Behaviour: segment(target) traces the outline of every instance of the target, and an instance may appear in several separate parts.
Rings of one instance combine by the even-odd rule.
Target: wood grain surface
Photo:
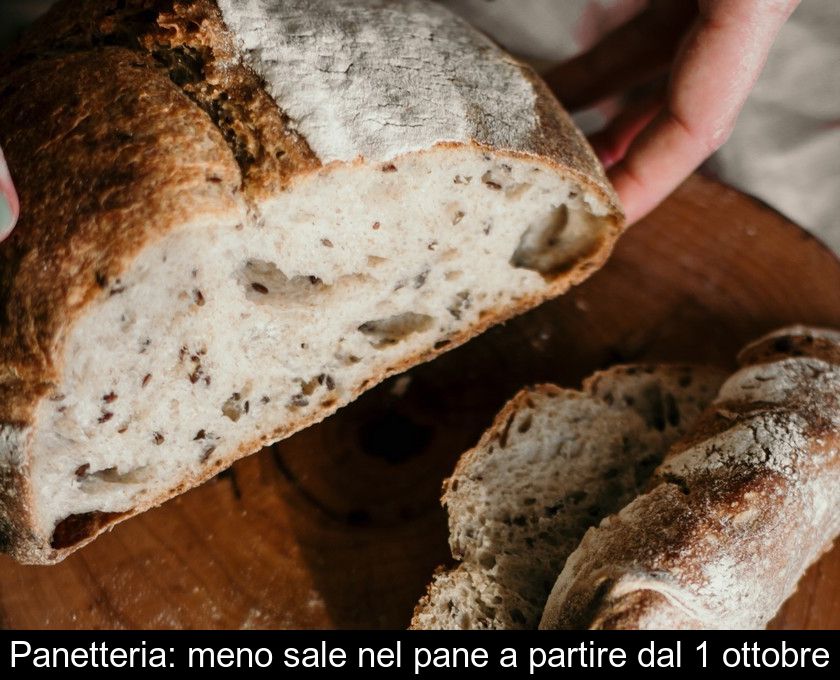
[[[575,387],[586,374],[616,362],[644,360],[697,361],[732,366],[734,353],[744,342],[779,325],[795,322],[840,326],[840,263],[825,247],[769,209],[732,190],[695,176],[643,223],[630,229],[607,266],[580,288],[432,362],[386,382],[328,420],[239,463],[213,481],[126,523],[54,567],[19,566],[6,557],[0,558],[0,626],[28,628],[125,627],[158,628],[403,627],[436,566],[449,560],[445,515],[438,503],[440,486],[461,452],[474,444],[500,406],[524,384],[551,381]],[[813,566],[772,624],[776,628],[840,628],[840,549],[835,549]]]

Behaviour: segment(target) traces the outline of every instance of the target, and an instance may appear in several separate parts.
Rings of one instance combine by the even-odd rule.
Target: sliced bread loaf
[[[725,375],[715,369],[679,366],[620,366],[592,375],[579,392],[545,384],[519,393],[502,410],[476,447],[462,456],[452,477],[444,485],[443,501],[449,514],[451,554],[460,562],[454,569],[438,572],[415,611],[411,627],[419,629],[485,628],[536,628],[556,575],[587,529],[630,500],[643,486],[671,443],[686,431],[714,396]]]
[[[622,226],[621,212],[596,157],[546,87],[532,72],[439,5],[418,0],[395,3],[376,0],[175,0],[78,0],[59,2],[10,53],[0,56],[0,141],[19,186],[23,217],[0,251],[0,545],[25,562],[54,562],[115,523],[199,483],[242,456],[322,419],[385,377],[458,345],[484,329],[567,289],[603,264]]]

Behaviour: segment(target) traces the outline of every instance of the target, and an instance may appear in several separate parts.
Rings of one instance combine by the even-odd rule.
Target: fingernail
[[[6,194],[0,192],[0,239],[4,238],[12,230],[15,225],[16,219],[16,215],[12,208],[11,202]]]

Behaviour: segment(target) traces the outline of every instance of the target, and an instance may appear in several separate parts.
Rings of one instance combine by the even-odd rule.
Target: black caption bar
[[[685,670],[708,673],[785,671],[798,678],[802,671],[835,673],[840,632],[605,632],[373,632],[301,631],[113,632],[1,631],[0,641],[3,651],[0,669],[13,674],[78,671],[114,673],[124,669],[142,669],[154,673],[269,673],[293,676],[326,673],[400,673],[427,678],[442,673],[508,673],[513,677],[572,671],[589,675],[631,671]]]

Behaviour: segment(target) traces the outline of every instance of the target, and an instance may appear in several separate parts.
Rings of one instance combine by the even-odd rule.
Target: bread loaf
[[[688,429],[716,393],[725,376],[715,369],[675,366],[618,366],[590,377],[580,392],[548,385],[522,391],[501,411],[476,448],[463,455],[452,477],[446,482],[443,500],[449,514],[451,554],[460,562],[454,569],[439,571],[415,611],[412,628],[536,628],[557,573],[588,528],[629,501],[641,490],[671,443]]]
[[[113,524],[211,477],[231,462],[325,417],[385,377],[458,345],[490,326],[562,292],[603,264],[622,225],[621,212],[596,157],[538,77],[445,9],[419,0],[247,0],[78,0],[60,3],[0,60],[0,140],[20,190],[23,217],[0,253],[0,546],[25,562],[55,562]]]
[[[838,452],[840,418],[840,333],[793,327],[773,334],[747,347],[740,356],[742,368],[724,383],[715,401],[688,436],[673,447],[653,477],[649,490],[585,535],[579,547],[569,557],[554,586],[542,618],[542,628],[762,628],[794,590],[804,570],[828,548],[840,529],[840,456]]]

